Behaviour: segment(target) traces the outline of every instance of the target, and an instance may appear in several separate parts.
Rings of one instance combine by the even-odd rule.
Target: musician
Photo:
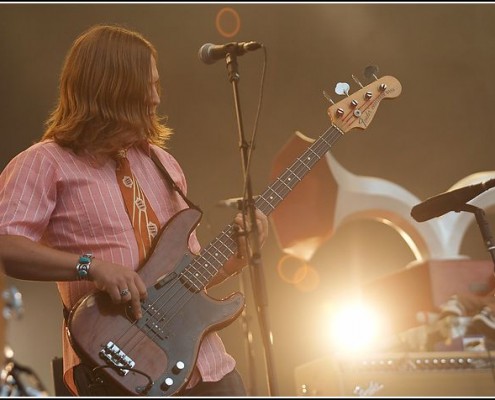
[[[160,99],[159,75],[157,68],[158,55],[153,45],[139,33],[117,25],[98,25],[90,28],[76,38],[67,54],[60,78],[58,103],[47,120],[46,129],[40,141],[20,153],[9,162],[0,176],[0,248],[7,275],[20,279],[56,282],[65,308],[69,311],[80,298],[95,288],[105,292],[115,304],[130,304],[136,319],[141,317],[141,301],[147,297],[147,288],[136,270],[146,262],[140,259],[143,250],[132,225],[116,175],[117,162],[126,157],[146,198],[158,221],[147,225],[148,238],[155,244],[162,228],[181,210],[188,208],[186,179],[180,165],[165,147],[172,133],[156,112]],[[242,396],[246,393],[234,359],[226,351],[217,333],[211,331],[202,340],[196,364],[182,396]],[[119,391],[114,382],[108,381],[97,385],[88,365],[83,364],[71,346],[64,328],[63,342],[64,382],[74,394],[85,396],[100,395],[129,395]],[[249,249],[244,240],[239,240],[238,253],[232,254],[207,286],[215,285],[245,267]],[[259,243],[264,244],[268,231],[267,217],[256,209]],[[178,187],[172,187],[152,159],[154,153]],[[192,253],[198,253],[201,247],[193,231],[189,238],[185,238]],[[248,230],[244,225],[242,215],[237,214],[233,225]],[[88,326],[88,330],[97,330],[98,326]]]

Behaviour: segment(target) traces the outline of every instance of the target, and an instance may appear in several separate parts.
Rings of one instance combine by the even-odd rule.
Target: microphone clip
[[[217,206],[222,207],[230,207],[235,208],[241,211],[245,209],[246,209],[249,204],[247,199],[243,199],[242,197],[237,197],[239,198],[233,198],[222,200],[217,203]],[[261,196],[259,195],[255,195],[254,197],[253,195],[253,200],[255,201]]]

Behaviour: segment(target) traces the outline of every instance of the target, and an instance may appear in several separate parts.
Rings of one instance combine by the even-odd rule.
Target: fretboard
[[[254,205],[266,215],[270,214],[287,196],[295,187],[343,134],[337,127],[331,126],[300,156],[259,196]],[[200,290],[206,287],[221,267],[237,250],[237,244],[234,239],[234,223],[227,226],[215,239],[208,244],[183,272],[183,277],[189,281],[192,286]]]

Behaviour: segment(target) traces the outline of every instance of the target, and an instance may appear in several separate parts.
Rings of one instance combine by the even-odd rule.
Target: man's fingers
[[[141,303],[141,297],[139,291],[134,285],[134,289],[132,294],[131,303],[131,309],[133,314],[136,319],[138,319],[142,317]]]

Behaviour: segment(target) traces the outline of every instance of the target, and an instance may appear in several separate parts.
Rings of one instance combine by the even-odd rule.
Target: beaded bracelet
[[[79,257],[78,264],[76,265],[76,269],[77,275],[79,280],[88,280],[89,278],[89,272],[93,256],[90,252]]]

